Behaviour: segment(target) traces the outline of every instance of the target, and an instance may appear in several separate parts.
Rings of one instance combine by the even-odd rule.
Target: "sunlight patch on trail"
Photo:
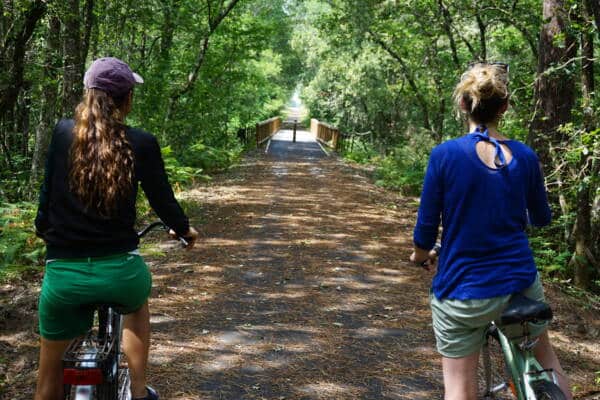
[[[345,384],[323,381],[318,383],[308,384],[298,388],[298,392],[308,395],[315,399],[327,399],[333,396],[340,396],[344,395],[348,398],[357,398],[356,396],[361,394],[364,392],[364,388]]]

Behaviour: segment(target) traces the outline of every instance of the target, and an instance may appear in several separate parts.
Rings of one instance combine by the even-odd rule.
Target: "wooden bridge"
[[[275,117],[261,122],[256,125],[255,136],[256,145],[260,146],[266,143],[266,153],[270,150],[279,150],[290,145],[282,145],[286,142],[293,142],[305,143],[301,146],[296,146],[296,150],[316,149],[318,145],[327,156],[333,151],[343,150],[346,146],[353,146],[354,140],[357,134],[342,134],[340,130],[336,127],[327,123],[318,120],[314,118],[310,119],[310,130],[306,132],[301,124],[303,117],[301,108],[297,107],[290,107],[288,110],[288,116],[284,122],[281,117]],[[272,143],[274,143],[274,147],[270,148]]]

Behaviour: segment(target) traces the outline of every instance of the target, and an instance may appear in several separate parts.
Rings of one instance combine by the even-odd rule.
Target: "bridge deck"
[[[325,158],[327,155],[311,133],[303,130],[297,130],[296,135],[296,143],[293,142],[293,131],[290,129],[282,129],[272,137],[265,152],[274,158],[293,160],[303,159],[310,160]]]

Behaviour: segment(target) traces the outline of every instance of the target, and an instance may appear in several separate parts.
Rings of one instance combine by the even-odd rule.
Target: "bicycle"
[[[97,306],[97,330],[93,327],[82,337],[74,340],[67,349],[63,358],[63,379],[65,400],[131,400],[129,369],[121,366],[122,356],[121,348],[122,328],[123,317],[119,314],[108,304],[101,304]],[[160,226],[168,232],[168,227],[160,220],[149,225],[137,234],[140,239],[152,230]],[[187,247],[188,243],[185,238],[177,237],[183,247]]]
[[[500,316],[499,325],[492,321],[485,330],[485,340],[481,355],[481,360],[484,385],[483,390],[483,400],[511,399],[524,400],[563,400],[567,398],[558,385],[555,373],[552,369],[543,369],[532,352],[539,339],[530,337],[529,328],[529,323],[550,321],[554,317],[549,304],[531,299],[521,294],[516,294],[511,297],[509,303]],[[502,329],[503,326],[521,324],[522,336],[508,337]],[[433,249],[434,256],[420,263],[420,267],[429,270],[433,260],[440,254],[442,244],[436,243]],[[507,392],[510,397],[502,397]]]
[[[483,400],[506,399],[503,394],[508,394],[510,398],[521,400],[563,400],[567,398],[558,385],[555,373],[552,369],[544,369],[536,359],[532,352],[539,339],[530,337],[529,328],[529,323],[550,321],[553,316],[552,311],[548,304],[530,299],[520,294],[516,294],[511,299],[508,305],[502,313],[498,324],[491,322],[486,330],[486,339],[483,346],[481,359],[483,364],[484,386]],[[520,324],[522,329],[522,335],[517,337],[508,337],[501,327]]]

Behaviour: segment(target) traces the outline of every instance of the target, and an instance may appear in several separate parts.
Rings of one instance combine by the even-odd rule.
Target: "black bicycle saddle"
[[[552,319],[553,315],[552,311],[549,305],[545,303],[533,300],[521,294],[515,294],[512,297],[508,305],[503,312],[501,316],[501,323],[506,325],[526,322],[539,321],[543,321]]]

